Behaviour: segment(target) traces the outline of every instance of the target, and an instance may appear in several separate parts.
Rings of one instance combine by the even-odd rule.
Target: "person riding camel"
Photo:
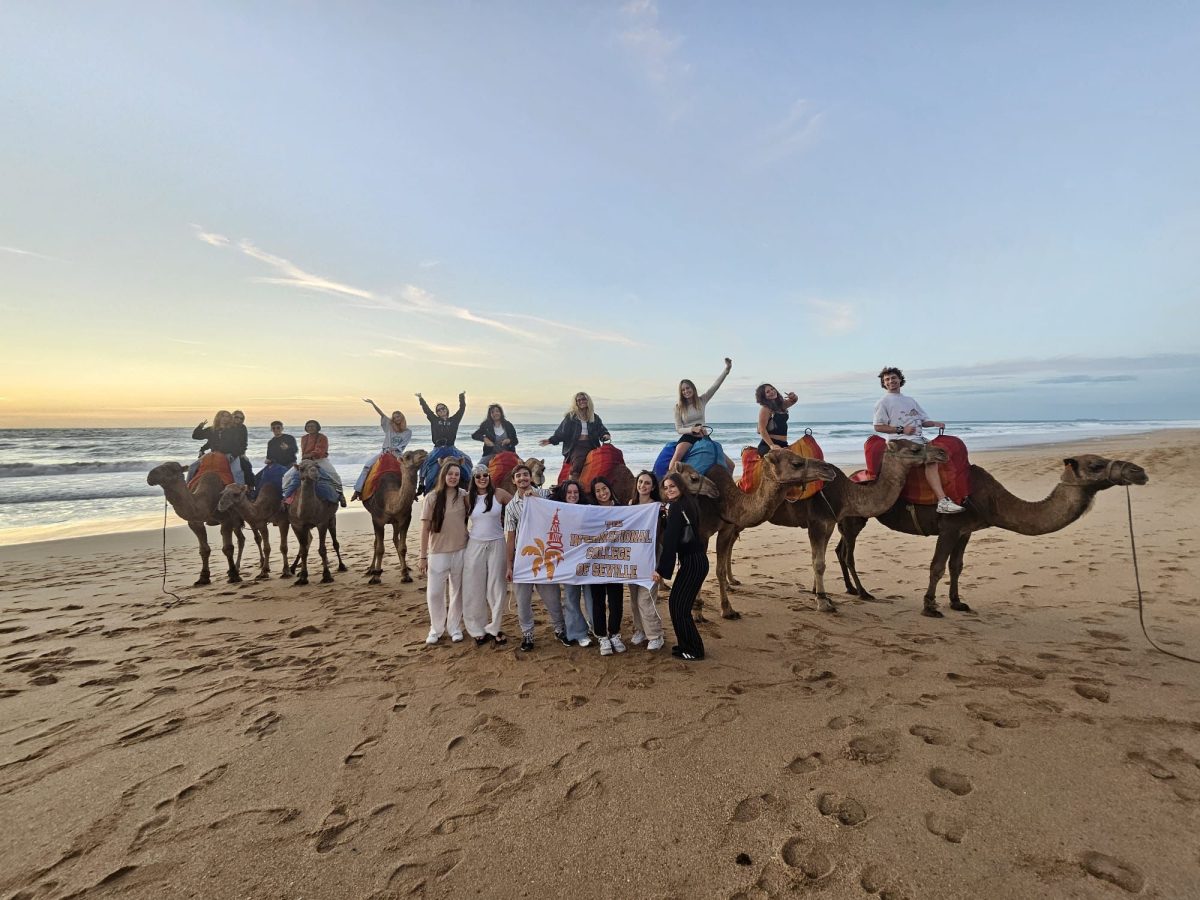
[[[564,458],[568,464],[571,478],[578,478],[582,471],[587,455],[611,437],[600,416],[595,413],[592,401],[588,394],[581,391],[575,395],[572,407],[566,413],[563,420],[551,437],[539,440],[539,445],[562,444]]]
[[[460,391],[458,411],[450,416],[448,405],[439,402],[432,410],[420,392],[415,394],[430,424],[431,439],[434,449],[427,458],[421,469],[418,487],[418,495],[424,492],[427,486],[431,489],[441,465],[440,460],[449,455],[456,454],[467,460],[468,469],[463,476],[464,482],[469,476],[469,458],[467,454],[458,452],[455,443],[459,426],[465,411],[466,393]]]
[[[380,417],[380,426],[383,432],[383,444],[380,453],[371,458],[363,468],[355,484],[355,488],[351,500],[360,500],[361,492],[372,467],[384,453],[391,453],[397,458],[401,458],[411,439],[413,433],[407,425],[406,418],[401,411],[395,410],[388,417],[373,400],[364,397],[363,402],[369,404]]]

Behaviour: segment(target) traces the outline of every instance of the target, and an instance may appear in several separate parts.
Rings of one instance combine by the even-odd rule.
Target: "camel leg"
[[[242,581],[235,558],[233,547],[234,527],[224,523],[221,527],[222,543],[222,551],[227,558],[228,568],[227,582],[232,583],[238,583]],[[238,534],[244,545],[244,537],[238,529]]]
[[[298,544],[298,558],[300,566],[300,575],[296,578],[295,586],[308,585],[308,556],[311,540],[311,525],[294,526],[293,530]]]
[[[321,583],[330,583],[334,581],[330,571],[326,541],[327,541],[327,535],[331,535],[332,530],[331,525],[318,525],[319,543],[318,551],[322,562],[322,574]],[[336,544],[336,537],[333,542]]]
[[[930,577],[928,587],[923,599],[924,603],[922,614],[929,617],[939,618],[944,616],[937,608],[936,597],[936,588],[946,569],[948,560],[959,536],[955,533],[943,530],[939,532],[934,555],[930,565]]]
[[[348,570],[342,559],[340,552],[340,545],[337,538],[336,529],[336,514],[330,518],[328,525],[328,530],[331,540],[333,548],[338,560],[337,572],[345,572]]]
[[[965,550],[970,539],[971,533],[967,531],[955,544],[949,559],[950,583],[949,589],[950,605],[951,609],[962,612],[969,612],[973,610],[959,598],[959,578],[963,569]]]
[[[270,567],[270,547],[269,526],[265,524],[260,526],[252,526],[251,531],[260,555],[260,570],[255,579],[259,580],[269,578]]]
[[[863,585],[857,572],[855,554],[857,537],[865,527],[868,520],[856,517],[848,517],[837,524],[841,536],[835,550],[841,569],[847,593],[867,602],[877,600]]]
[[[740,529],[730,525],[723,525],[717,535],[717,561],[718,583],[722,614],[723,619],[739,619],[742,615],[732,608],[728,598],[727,577],[732,549],[740,534]]]
[[[288,533],[291,527],[287,524],[279,525],[280,539],[280,545],[282,564],[281,578],[286,578],[294,574],[294,565],[290,565],[288,542]]]
[[[400,523],[393,523],[393,542],[400,562],[401,570],[401,579],[402,583],[411,583],[412,579],[410,569],[407,564],[407,528],[401,529]]]
[[[198,580],[194,582],[194,586],[201,586],[211,584],[209,562],[211,550],[207,537],[207,532],[203,522],[188,522],[189,527],[198,538],[201,561],[201,572]]]
[[[734,535],[729,547],[728,555],[724,561],[725,575],[725,580],[727,587],[737,587],[741,586],[741,582],[734,575],[732,569],[732,555],[734,546],[740,537],[741,532],[739,529]]]
[[[240,569],[245,543],[245,539],[242,526],[238,524],[233,531],[236,538],[238,546],[235,564],[235,569],[240,573]]]
[[[814,591],[818,600],[818,609],[823,612],[838,613],[838,608],[828,596],[824,586],[824,575],[826,568],[826,551],[834,526],[833,519],[825,520],[812,517],[808,529],[812,567],[814,575]]]
[[[383,523],[373,519],[374,539],[372,560],[368,573],[370,576],[368,584],[381,584],[381,579],[384,536],[385,527]]]

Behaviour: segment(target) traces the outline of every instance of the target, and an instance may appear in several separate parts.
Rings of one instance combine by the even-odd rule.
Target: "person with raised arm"
[[[595,413],[592,401],[588,394],[581,391],[575,395],[572,407],[565,413],[564,418],[552,436],[539,441],[539,445],[562,444],[564,458],[569,465],[570,476],[576,478],[580,476],[588,453],[597,448],[611,437],[600,416]]]
[[[755,398],[760,407],[757,429],[760,439],[757,449],[760,455],[764,455],[772,449],[788,447],[787,435],[789,414],[787,410],[799,400],[793,391],[782,395],[772,384],[764,383],[756,389]]]
[[[363,402],[369,404],[380,417],[380,426],[383,432],[382,450],[364,465],[355,485],[352,501],[360,499],[361,492],[371,468],[383,453],[391,453],[398,458],[402,456],[412,437],[412,431],[407,425],[406,418],[400,410],[394,410],[388,417],[372,399],[363,398]]]
[[[681,379],[678,388],[678,399],[674,410],[675,429],[680,436],[668,467],[668,471],[674,471],[689,451],[695,442],[705,436],[706,421],[705,416],[706,405],[721,386],[731,370],[732,362],[727,356],[723,371],[707,391],[698,395],[695,384],[689,379]]]

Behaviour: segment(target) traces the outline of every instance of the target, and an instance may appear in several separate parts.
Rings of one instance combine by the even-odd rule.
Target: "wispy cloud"
[[[852,303],[817,299],[810,299],[804,302],[807,308],[806,315],[810,322],[824,334],[829,335],[845,334],[856,330],[858,326],[858,315]]]
[[[1035,383],[1044,385],[1063,384],[1090,384],[1097,383],[1130,382],[1138,381],[1136,377],[1131,375],[1113,375],[1097,376],[1082,374],[1071,374],[1037,380]]]
[[[621,44],[636,62],[649,80],[660,89],[667,89],[687,76],[691,69],[690,65],[683,57],[681,49],[685,40],[681,35],[670,33],[660,24],[660,13],[655,0],[631,0],[620,8],[621,24],[618,37]]]
[[[618,344],[631,347],[642,347],[646,345],[633,340],[627,336],[619,333],[602,331],[592,328],[585,328],[529,315],[509,313],[504,313],[503,318],[529,322],[530,326],[550,335],[556,332],[562,332],[583,336],[596,341]]]
[[[0,252],[2,252],[14,255],[56,262],[67,262],[60,258],[45,254],[12,246],[0,246]]]
[[[388,337],[390,341],[412,348],[417,353],[391,348],[380,348],[372,350],[372,355],[393,357],[421,361],[427,361],[432,357],[438,365],[444,365],[482,369],[497,369],[501,367],[495,360],[492,351],[469,345],[457,345],[441,344],[420,339],[410,338]]]
[[[426,260],[423,260],[418,263],[418,266],[423,269],[430,269],[438,267],[442,264],[441,260],[433,259]]]
[[[763,133],[756,147],[750,151],[750,160],[759,165],[767,165],[790,158],[814,145],[821,135],[824,125],[825,114],[815,108],[808,99],[799,99],[793,103],[787,114]]]
[[[200,226],[193,223],[191,225],[198,239],[213,246],[222,247],[227,246],[231,243],[229,239],[222,235],[206,231]]]

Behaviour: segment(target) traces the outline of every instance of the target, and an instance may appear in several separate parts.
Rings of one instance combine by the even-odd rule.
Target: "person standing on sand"
[[[601,656],[607,656],[616,653],[624,653],[627,649],[620,635],[621,623],[623,616],[623,588],[620,582],[591,582],[587,586],[591,601],[593,626],[599,641]],[[603,477],[597,477],[592,486],[592,505],[604,507],[611,507],[616,505],[611,483]]]
[[[563,608],[565,644],[572,642],[581,647],[587,647],[591,645],[588,620],[581,606],[584,585],[578,584],[564,584],[562,603]],[[581,484],[576,479],[569,479],[556,487],[553,493],[553,500],[567,504],[586,504],[586,497]]]
[[[507,491],[495,487],[487,466],[481,463],[474,467],[467,502],[469,513],[469,536],[463,564],[463,617],[466,628],[479,647],[491,640],[501,645],[508,642],[502,631],[503,610],[507,592],[506,580],[507,550],[503,526],[504,507],[512,498]]]
[[[901,370],[894,367],[885,367],[879,374],[880,383],[886,392],[876,405],[874,412],[874,431],[888,436],[889,440],[901,438],[918,443],[927,442],[922,433],[923,428],[945,429],[945,423],[931,420],[916,401],[900,392],[906,381]],[[925,465],[926,480],[938,498],[937,513],[954,514],[963,512],[964,508],[946,496],[936,462]]]
[[[702,660],[705,655],[704,645],[693,618],[692,611],[699,590],[709,571],[706,544],[700,538],[698,528],[700,517],[698,506],[677,474],[669,473],[662,480],[662,492],[669,505],[659,562],[653,577],[656,583],[671,579],[678,559],[679,571],[670,589],[668,604],[672,623],[678,643],[672,649],[672,655],[687,660]]]
[[[662,648],[665,643],[663,623],[656,606],[658,595],[658,585],[656,581],[650,588],[635,584],[629,584],[630,602],[634,631],[630,642],[636,646],[646,641],[648,651],[656,651]],[[660,503],[659,487],[657,479],[651,471],[643,471],[638,474],[635,484],[635,495],[628,505],[637,505],[649,503]]]
[[[668,471],[674,471],[696,441],[705,436],[705,406],[720,387],[731,370],[731,359],[726,357],[724,370],[708,390],[702,394],[697,395],[695,384],[689,379],[680,380],[678,391],[678,397],[674,414],[676,432],[680,435],[674,452],[668,466]]]
[[[507,548],[507,567],[506,580],[512,583],[517,535],[526,497],[548,498],[550,494],[549,490],[532,487],[531,469],[523,463],[516,466],[511,473],[515,489],[514,498],[506,505],[504,525]],[[532,593],[535,585],[528,583],[518,583],[513,585],[522,637],[521,650],[530,651],[534,649],[534,618],[532,606]],[[564,629],[564,618],[558,584],[537,583],[536,587],[549,615],[557,639],[564,644],[568,644]]]
[[[380,417],[380,426],[383,432],[383,443],[381,451],[364,466],[356,482],[352,500],[358,500],[371,468],[383,453],[389,452],[398,458],[403,454],[411,439],[412,432],[407,425],[405,416],[400,410],[394,410],[389,418],[374,401],[363,397],[363,402],[369,404]]]
[[[789,392],[785,395],[780,393],[772,384],[764,383],[756,389],[755,398],[760,406],[757,429],[760,439],[757,449],[760,455],[766,455],[771,449],[788,447],[787,435],[789,414],[787,410],[799,400],[794,392]]]
[[[584,392],[578,392],[574,398],[573,405],[566,413],[563,420],[550,438],[540,440],[538,445],[563,444],[563,457],[570,466],[569,472],[571,477],[577,478],[581,475],[587,454],[611,438],[600,416],[596,415],[590,396]]]
[[[461,471],[458,465],[447,465],[440,469],[433,492],[426,496],[422,506],[419,569],[422,575],[427,575],[427,603],[430,619],[430,630],[426,640],[427,645],[437,644],[442,634],[449,631],[452,642],[462,642],[463,606],[462,583],[465,549],[468,542],[468,522],[467,491],[460,487]],[[449,585],[449,605],[446,596],[447,581]]]

